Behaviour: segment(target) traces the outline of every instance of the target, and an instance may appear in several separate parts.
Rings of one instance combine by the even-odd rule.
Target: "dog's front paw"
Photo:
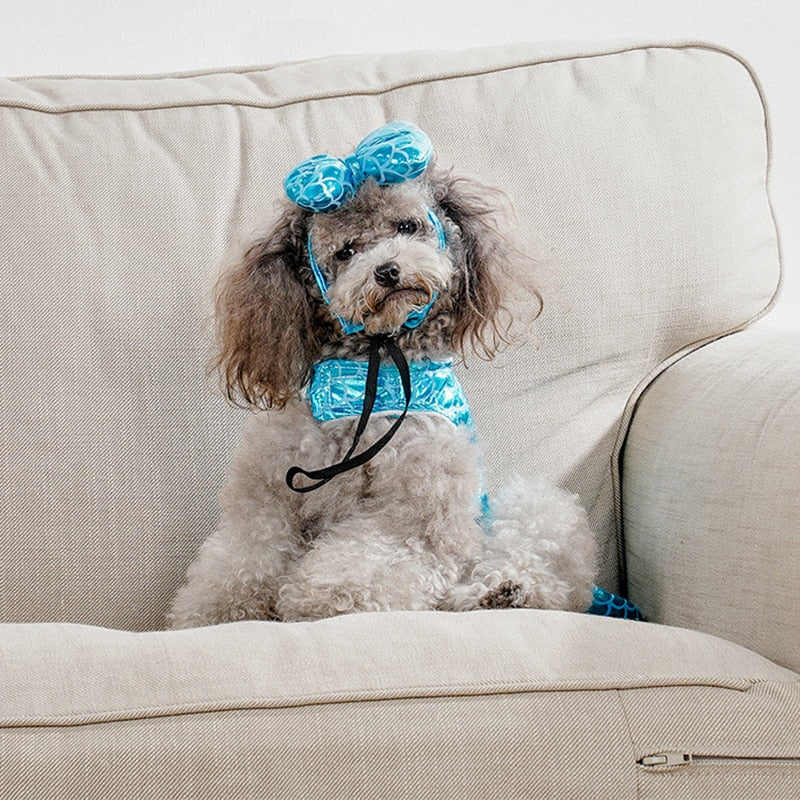
[[[489,609],[506,608],[525,608],[528,604],[526,598],[526,594],[521,585],[512,581],[506,581],[485,593],[478,601],[478,607]]]
[[[498,576],[488,576],[483,579],[457,585],[451,589],[438,605],[439,610],[452,611],[466,611],[482,609],[522,608],[530,606],[529,598],[521,583],[512,579],[498,579]]]

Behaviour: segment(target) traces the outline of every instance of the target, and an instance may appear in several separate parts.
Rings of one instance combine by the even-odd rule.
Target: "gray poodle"
[[[168,622],[176,629],[245,619],[312,620],[350,612],[435,609],[452,611],[505,607],[586,610],[591,601],[596,548],[583,511],[571,495],[541,480],[515,483],[488,502],[482,487],[481,453],[464,395],[451,369],[452,360],[472,350],[490,359],[508,336],[506,301],[524,282],[527,264],[500,231],[505,218],[495,192],[436,169],[425,151],[418,166],[387,175],[385,167],[353,166],[357,153],[343,160],[310,158],[286,178],[289,201],[276,225],[220,281],[216,297],[221,369],[229,399],[257,411],[247,421],[221,496],[222,514],[217,530],[203,543],[172,606]],[[304,198],[290,178],[316,168],[317,200]],[[393,123],[374,133],[421,136],[423,152],[429,140],[414,125]],[[339,163],[339,176],[329,182],[323,159]],[[404,158],[402,143],[388,156],[394,166]]]

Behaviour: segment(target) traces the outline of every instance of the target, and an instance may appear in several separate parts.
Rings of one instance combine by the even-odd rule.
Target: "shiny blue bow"
[[[317,155],[303,161],[292,169],[284,180],[284,189],[289,199],[301,208],[314,212],[324,212],[338,209],[352,198],[361,184],[371,178],[381,185],[400,183],[417,177],[422,174],[430,162],[433,152],[431,140],[422,130],[412,123],[396,121],[387,124],[372,132],[359,143],[353,154],[340,158],[328,155]]]

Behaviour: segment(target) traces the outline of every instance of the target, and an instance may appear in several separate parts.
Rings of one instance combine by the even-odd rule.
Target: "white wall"
[[[699,39],[734,48],[754,66],[766,91],[772,119],[774,149],[772,195],[782,234],[785,264],[785,287],[778,311],[781,320],[800,320],[800,68],[797,40],[800,29],[797,0],[499,0],[217,0],[0,0],[0,74],[12,76],[39,74],[137,74],[259,64],[316,57],[332,54],[417,49],[454,49],[518,41],[628,39],[651,41]]]

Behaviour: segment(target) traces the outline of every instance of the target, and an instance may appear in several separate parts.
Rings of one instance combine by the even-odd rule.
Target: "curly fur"
[[[248,249],[240,263],[222,277],[217,291],[218,365],[230,400],[259,411],[246,424],[221,498],[222,514],[217,530],[204,542],[174,602],[168,620],[175,629],[243,619],[309,620],[349,612],[406,609],[462,610],[491,607],[528,607],[582,610],[590,605],[595,543],[575,497],[541,481],[516,483],[493,500],[491,525],[479,522],[481,456],[472,432],[434,414],[411,414],[387,447],[365,465],[309,494],[293,494],[285,484],[286,469],[293,464],[333,464],[342,458],[352,441],[355,419],[317,423],[299,394],[308,382],[312,365],[321,358],[365,358],[371,333],[392,334],[409,360],[475,353],[490,359],[508,338],[512,319],[505,306],[512,294],[528,284],[529,266],[503,232],[504,215],[500,193],[432,168],[416,180],[384,188],[370,181],[339,211],[316,215],[288,205],[270,233]],[[305,242],[310,234],[316,259],[331,281],[330,306],[324,303],[308,262]],[[411,309],[425,305],[436,294],[436,301],[422,325],[413,331],[400,327]],[[447,233],[447,249],[441,251],[426,209],[435,210]],[[344,335],[334,313],[364,324],[364,333]],[[376,440],[391,423],[387,417],[371,418],[368,433]],[[391,264],[392,279],[381,278],[379,266]]]

